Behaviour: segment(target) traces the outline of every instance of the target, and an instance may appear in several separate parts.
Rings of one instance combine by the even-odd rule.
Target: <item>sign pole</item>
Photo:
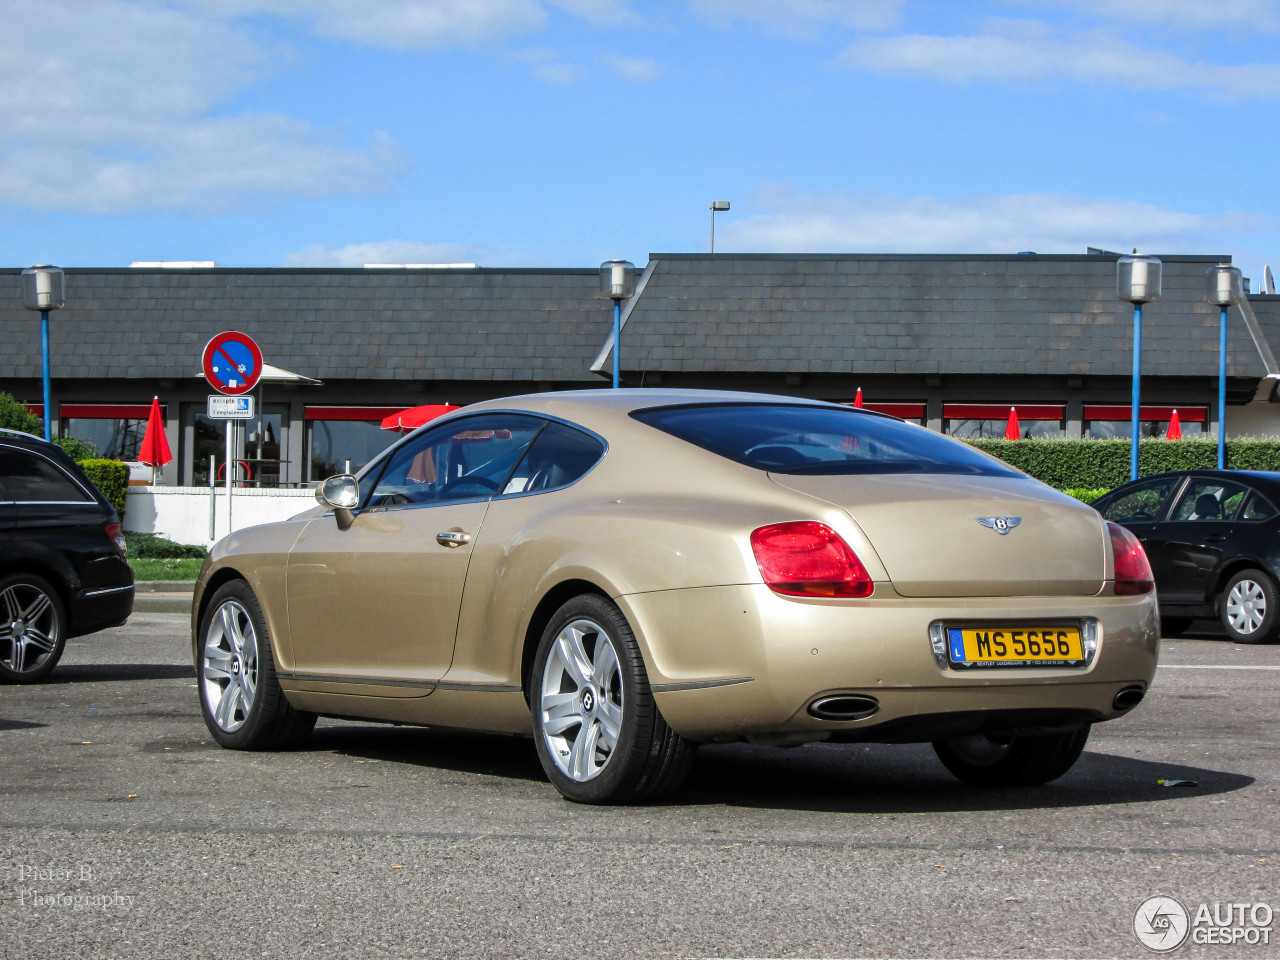
[[[232,502],[233,498],[234,474],[237,461],[234,455],[234,419],[253,419],[253,397],[244,396],[258,384],[263,366],[261,350],[251,336],[228,330],[209,340],[202,354],[202,370],[207,381],[224,397],[209,397],[208,415],[211,419],[226,417],[226,444],[224,466],[226,470],[227,535],[233,532]]]
[[[224,466],[227,472],[226,487],[226,499],[228,530],[226,534],[230,535],[233,531],[232,522],[232,497],[234,468],[233,451],[233,430],[235,424],[233,420],[226,420],[226,444]]]

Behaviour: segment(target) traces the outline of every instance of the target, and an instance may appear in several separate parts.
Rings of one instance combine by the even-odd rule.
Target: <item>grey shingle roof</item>
[[[1115,299],[1115,257],[1094,255],[709,255],[653,254],[653,274],[631,312],[623,334],[623,369],[683,372],[948,373],[1126,375],[1131,372],[1132,307]],[[1144,308],[1143,376],[1217,375],[1218,311],[1204,300],[1204,270],[1226,258],[1211,256],[1164,257],[1163,299]],[[1232,312],[1227,366],[1232,376],[1260,377],[1266,372],[1237,312]],[[1255,307],[1263,324],[1280,327],[1280,310],[1263,303]]]

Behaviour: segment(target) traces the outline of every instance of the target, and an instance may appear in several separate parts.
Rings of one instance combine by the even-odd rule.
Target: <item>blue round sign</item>
[[[202,360],[203,374],[214,389],[233,396],[251,391],[260,378],[263,364],[261,352],[254,340],[245,334],[232,331],[218,334],[206,345]]]

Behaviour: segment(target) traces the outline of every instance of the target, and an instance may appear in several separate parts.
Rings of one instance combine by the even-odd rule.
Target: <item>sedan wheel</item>
[[[979,734],[933,743],[935,753],[950,772],[962,781],[979,786],[1027,786],[1043,784],[1062,776],[1072,767],[1082,752],[1090,732],[1090,727],[1078,730],[1035,736],[1013,736],[995,737]]]
[[[1221,602],[1221,619],[1228,635],[1234,642],[1254,644],[1271,642],[1275,638],[1280,605],[1275,582],[1263,572],[1251,569],[1242,571],[1234,575],[1225,586]]]
[[[64,648],[66,616],[59,595],[46,580],[34,576],[13,576],[0,581],[0,680],[13,683],[28,683],[42,679],[52,671],[61,657]]]
[[[639,648],[621,611],[605,598],[588,595],[570,601],[558,610],[544,631],[529,679],[533,731],[540,760],[552,784],[568,799],[589,803],[614,803],[653,800],[670,793],[682,783],[693,760],[694,746],[671,731],[659,713],[651,693]]]
[[[316,721],[315,714],[295,710],[286,699],[276,679],[269,637],[256,596],[244,581],[231,581],[217,590],[202,617],[197,665],[202,712],[210,732],[222,746],[239,749],[267,749],[294,746],[306,738]]]

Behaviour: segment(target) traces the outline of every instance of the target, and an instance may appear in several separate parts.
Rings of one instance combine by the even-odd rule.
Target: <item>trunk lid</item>
[[[926,474],[802,475],[770,473],[777,484],[845,508],[867,536],[899,594],[910,597],[1019,596],[1087,596],[1099,593],[1106,575],[1106,532],[1100,517],[1093,509],[1028,478]],[[1003,534],[977,520],[986,517],[998,528],[1005,517],[1009,526]]]

